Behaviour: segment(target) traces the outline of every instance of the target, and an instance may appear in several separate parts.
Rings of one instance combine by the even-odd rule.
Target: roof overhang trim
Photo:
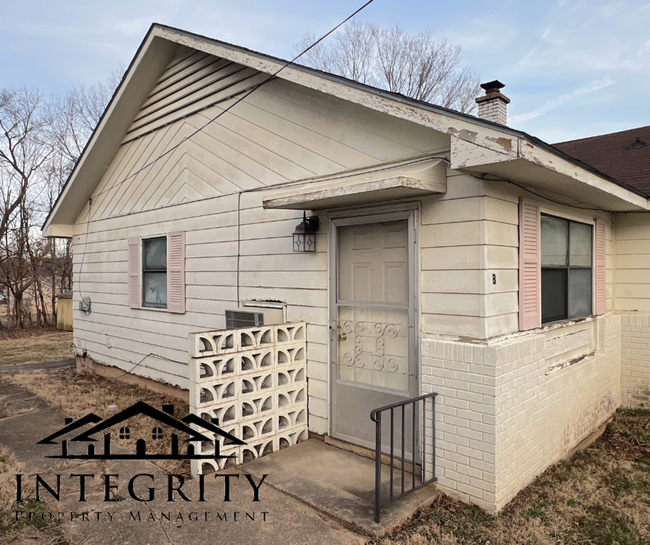
[[[400,164],[382,168],[350,173],[340,173],[335,175],[304,180],[304,185],[291,191],[263,200],[264,209],[285,209],[312,210],[329,209],[338,207],[373,203],[445,193],[447,189],[447,180],[445,159],[437,158],[419,161],[415,163]]]
[[[509,127],[370,87],[340,77],[297,65],[285,67],[278,77],[305,87],[408,121],[439,131],[452,137],[452,168],[480,173],[491,171],[490,165],[522,159],[536,165],[545,171],[554,172],[565,179],[570,178],[626,203],[629,209],[649,210],[648,199],[634,191],[621,185],[538,139]],[[285,65],[286,61],[202,36],[162,25],[154,24],[141,45],[105,113],[43,227],[45,236],[56,236],[54,225],[72,225],[76,221],[118,150],[126,130],[156,78],[164,68],[175,48],[180,44],[271,74]],[[467,144],[475,155],[470,162],[463,154],[462,144]],[[485,157],[475,156],[478,149]]]

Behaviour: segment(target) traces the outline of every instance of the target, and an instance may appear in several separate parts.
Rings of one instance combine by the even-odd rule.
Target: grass
[[[139,401],[143,401],[160,410],[163,404],[173,404],[175,409],[174,417],[181,418],[189,414],[189,406],[179,399],[156,393],[147,389],[115,380],[94,375],[78,375],[75,368],[66,368],[57,370],[25,372],[5,375],[6,379],[26,388],[59,409],[75,418],[79,418],[91,412],[104,419],[113,415],[107,411],[109,405],[117,405],[119,412]],[[163,438],[155,441],[151,439],[152,428],[160,424],[147,416],[130,419],[129,424],[131,439],[119,439],[120,425],[110,429],[112,442],[127,448],[134,453],[136,440],[140,437],[146,438],[148,451],[171,452],[171,441],[169,433],[163,433]],[[190,465],[188,460],[157,460],[153,462],[169,473],[190,476]]]
[[[72,342],[72,333],[49,328],[43,329],[9,330],[0,332],[0,366],[63,360],[72,357],[70,349]]]
[[[19,503],[15,501],[16,488],[14,475],[23,472],[21,463],[17,461],[12,451],[0,444],[0,542],[22,544],[31,543],[35,545],[68,545],[69,541],[64,536],[58,523],[37,519],[38,515],[31,520],[27,517],[23,517],[16,520],[16,511],[40,513],[48,513],[50,510],[45,502],[37,502],[33,499],[34,493],[33,484],[28,481],[23,484],[23,496],[26,500]]]
[[[641,409],[618,411],[602,436],[588,448],[575,454],[572,458],[550,468],[525,489],[497,516],[492,516],[477,508],[442,496],[430,507],[417,513],[409,522],[395,531],[373,542],[378,545],[406,544],[417,545],[428,543],[451,545],[479,544],[484,545],[551,545],[577,543],[599,545],[640,545],[650,543],[650,411]]]

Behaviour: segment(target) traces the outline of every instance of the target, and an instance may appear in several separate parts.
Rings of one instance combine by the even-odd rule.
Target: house
[[[79,366],[108,375],[124,375],[189,399],[194,413],[217,418],[237,435],[246,425],[257,456],[304,438],[306,432],[374,449],[375,432],[370,410],[435,391],[435,414],[421,414],[424,431],[408,438],[429,456],[434,452],[438,486],[447,493],[495,512],[551,464],[561,459],[609,419],[617,407],[650,403],[650,294],[648,290],[650,219],[647,190],[572,154],[567,144],[556,147],[506,125],[508,100],[497,81],[485,85],[478,118],[427,104],[249,50],[162,25],[152,25],[44,226],[46,236],[71,238],[74,250],[74,338]],[[249,305],[282,311],[286,324],[226,331],[225,312]],[[315,251],[294,251],[294,235],[315,237]]]

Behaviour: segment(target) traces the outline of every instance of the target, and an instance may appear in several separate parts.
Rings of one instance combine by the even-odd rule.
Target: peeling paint
[[[568,360],[560,363],[548,368],[545,373],[546,376],[555,372],[566,368],[580,362],[589,357],[596,355],[596,349],[589,352]]]
[[[466,129],[462,129],[459,133],[459,137],[466,141],[475,142],[477,135],[478,137],[478,132],[472,131]]]
[[[512,150],[512,141],[513,140],[501,137],[497,139],[497,143],[502,146],[505,150],[510,151]]]

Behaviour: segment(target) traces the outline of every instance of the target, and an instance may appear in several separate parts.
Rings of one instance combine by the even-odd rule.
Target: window
[[[147,238],[133,237],[128,239],[128,303],[130,308],[135,309],[149,308],[162,309],[172,313],[185,313],[185,232],[174,232],[164,236]]]
[[[592,226],[587,224],[542,214],[541,219],[541,297],[542,323],[592,315]]]
[[[152,439],[154,440],[158,440],[163,438],[162,431],[163,430],[159,427],[154,427],[152,431]]]
[[[129,427],[121,427],[119,431],[119,438],[122,439],[130,439],[130,432]]]
[[[142,248],[143,256],[142,261],[143,265],[142,274],[142,290],[143,306],[148,307],[167,308],[167,237],[156,237],[158,238],[143,239],[142,244]]]

